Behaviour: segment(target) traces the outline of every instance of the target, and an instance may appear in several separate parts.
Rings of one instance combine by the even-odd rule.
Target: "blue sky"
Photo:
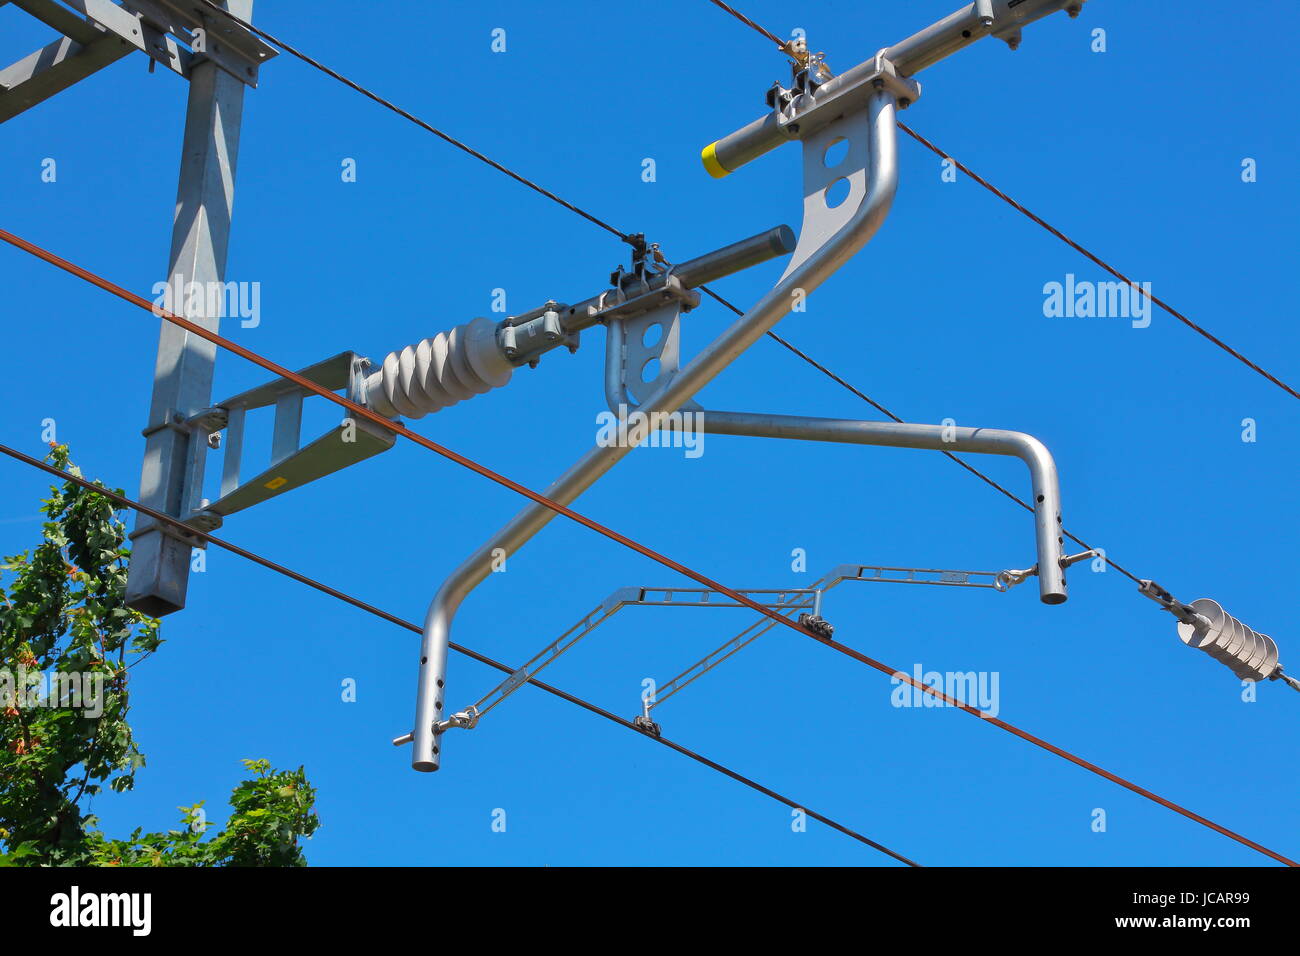
[[[411,727],[417,647],[414,636],[214,549],[184,611],[165,620],[163,650],[136,673],[133,719],[149,762],[132,795],[99,797],[94,806],[110,834],[175,825],[178,806],[204,798],[217,820],[248,756],[308,769],[324,825],[307,849],[313,864],[895,864],[817,823],[793,833],[789,810],[665,749],[533,689],[523,689],[473,731],[448,740],[440,773],[417,775],[387,740]],[[1057,456],[1069,529],[1185,600],[1212,596],[1300,663],[1289,582],[1298,509],[1288,484],[1300,432],[1293,400],[1161,312],[1145,330],[1120,319],[1043,317],[1045,283],[1106,278],[1094,266],[967,180],[945,183],[936,157],[904,138],[900,194],[882,233],[777,330],[910,421],[1010,428],[1038,435]],[[988,40],[922,74],[925,94],[904,120],[1287,381],[1297,380],[1295,305],[1276,280],[1291,272],[1299,197],[1297,127],[1276,105],[1297,87],[1290,40],[1300,20],[1293,4],[1252,4],[1233,13],[1229,44],[1251,43],[1250,74],[1221,75],[1225,35],[1208,0],[1175,5],[1092,0],[1076,22],[1059,15],[1029,30],[1018,53]],[[719,182],[700,168],[699,148],[759,115],[764,91],[786,68],[767,43],[703,0],[669,0],[633,22],[594,2],[429,4],[391,0],[377,16],[338,2],[261,4],[260,25],[628,232],[641,230],[680,260],[800,216],[799,153],[787,146]],[[261,324],[222,332],[292,369],[350,348],[375,357],[490,311],[492,289],[505,288],[511,312],[597,293],[626,249],[615,239],[285,55],[246,99],[228,279],[261,282]],[[893,708],[889,678],[790,633],[773,633],[657,710],[666,734],[928,865],[1256,865],[1267,859],[953,709]],[[839,639],[900,669],[997,672],[1002,717],[1293,857],[1300,787],[1288,744],[1300,719],[1300,698],[1274,681],[1250,704],[1228,670],[1177,642],[1173,621],[1116,572],[1098,573],[1074,570],[1069,604],[1041,606],[1032,584],[1010,593],[844,584],[825,603]],[[638,450],[578,502],[579,510],[734,587],[799,587],[841,562],[995,570],[1034,563],[1030,517],[936,453],[709,438],[699,460],[670,449]],[[132,56],[0,128],[0,225],[144,295],[165,273],[186,87]],[[385,455],[230,519],[226,537],[415,621],[440,581],[521,506],[520,498],[402,441]],[[0,258],[10,376],[0,441],[37,453],[46,417],[89,474],[136,492],[158,321],[10,248]],[[463,606],[454,638],[509,663],[521,663],[619,586],[688,583],[583,528],[558,519]],[[591,445],[602,400],[603,333],[590,331],[577,355],[552,354],[503,389],[416,423],[420,432],[539,490]],[[547,680],[630,717],[644,678],[667,679],[750,621],[747,611],[626,610],[549,670]],[[800,26],[838,71],[949,13],[955,0],[789,5],[748,0],[745,11],[780,34]],[[711,407],[852,418],[876,417],[869,407],[771,342],[757,344],[701,395]],[[15,463],[0,465],[0,551],[28,547],[46,478]],[[50,39],[47,29],[9,6],[0,10],[2,53],[12,61]],[[448,699],[459,708],[488,691],[500,675],[453,654]],[[738,305],[753,304],[781,273],[775,262],[715,285]],[[729,315],[708,301],[685,319],[688,355],[723,328]],[[263,371],[222,353],[214,398],[260,383]],[[975,463],[1022,494],[1028,478],[1013,459]],[[808,573],[790,571],[793,548],[807,550]],[[1258,182],[1242,183],[1243,159],[1257,160]],[[493,29],[506,30],[507,52],[490,52]],[[41,182],[44,158],[57,160],[57,182]],[[343,159],[356,159],[357,182],[341,181]],[[317,409],[306,420],[323,431],[333,413]],[[1093,809],[1106,810],[1107,832],[1092,832]],[[1242,442],[1244,418],[1257,422],[1257,442]],[[656,160],[657,181],[641,181],[644,158]]]

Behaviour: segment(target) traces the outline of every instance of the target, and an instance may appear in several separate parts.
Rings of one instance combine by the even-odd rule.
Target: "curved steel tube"
[[[898,178],[895,99],[886,91],[874,92],[866,107],[870,156],[867,184],[861,204],[847,223],[783,276],[774,288],[650,397],[641,408],[648,414],[674,412],[790,311],[796,289],[809,294],[855,254],[874,236],[887,216],[896,193]],[[495,549],[513,553],[546,525],[556,513],[546,506],[531,503],[468,559],[440,587],[428,609],[423,630],[413,742],[412,767],[421,772],[437,771],[440,763],[440,735],[435,725],[442,720],[448,646],[452,620],[462,600],[490,574]],[[552,500],[568,505],[619,461],[634,444],[623,447],[594,447],[544,492]]]
[[[702,410],[699,419],[707,433],[803,440],[1003,455],[1021,458],[1029,468],[1032,482],[1041,601],[1047,604],[1064,604],[1068,596],[1062,557],[1061,504],[1057,471],[1053,457],[1041,441],[1025,433],[997,429],[801,417]]]

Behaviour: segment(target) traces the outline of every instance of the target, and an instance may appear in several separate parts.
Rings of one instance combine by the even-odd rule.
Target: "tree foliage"
[[[306,866],[299,840],[310,837],[320,824],[314,809],[315,793],[303,771],[274,771],[266,760],[244,760],[251,777],[237,785],[230,798],[232,812],[225,828],[209,839],[202,804],[180,808],[182,829],[145,834],[139,828],[126,840],[109,840],[83,805],[105,789],[128,792],[145,760],[129,724],[130,675],[161,646],[160,622],[125,606],[127,569],[126,529],[112,500],[69,481],[51,488],[51,497],[43,502],[43,538],[33,550],[2,560],[0,574],[0,865]],[[47,460],[70,475],[81,477],[65,445],[52,445]]]

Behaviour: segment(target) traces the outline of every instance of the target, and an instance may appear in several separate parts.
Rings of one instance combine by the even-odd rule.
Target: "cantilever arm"
[[[768,294],[647,399],[642,408],[649,414],[675,412],[790,311],[797,289],[808,295],[875,236],[891,208],[898,181],[895,95],[882,89],[873,93],[864,108],[842,118],[824,132],[850,139],[851,153],[843,174],[855,182],[852,197],[835,210],[838,227],[832,232],[808,232],[808,203],[818,202],[827,210],[819,190],[806,196],[805,226],[789,270]],[[441,585],[426,614],[422,638],[412,759],[414,770],[433,772],[440,766],[441,738],[435,728],[444,710],[447,654],[452,620],[461,602],[491,571],[494,550],[513,553],[548,523],[556,512],[543,505],[530,504],[468,559]],[[545,491],[548,499],[568,505],[625,456],[632,444],[594,447]],[[819,162],[826,143],[821,137],[806,146]]]

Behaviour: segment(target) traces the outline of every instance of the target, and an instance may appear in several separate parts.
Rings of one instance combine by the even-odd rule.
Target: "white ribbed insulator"
[[[366,377],[367,405],[387,417],[418,418],[508,383],[514,368],[497,346],[495,322],[481,317],[386,356],[379,368]]]
[[[1254,681],[1269,680],[1277,670],[1279,654],[1277,643],[1270,637],[1256,632],[1228,613],[1215,601],[1208,599],[1198,599],[1189,606],[1200,617],[1196,624],[1179,622],[1178,627],[1179,638],[1187,645],[1200,649],[1229,667],[1240,679]]]

